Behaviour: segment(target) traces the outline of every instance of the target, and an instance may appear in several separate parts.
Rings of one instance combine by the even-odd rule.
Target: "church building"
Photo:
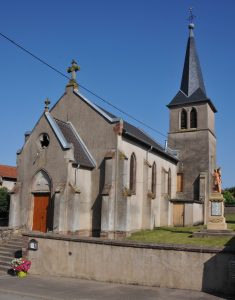
[[[76,72],[80,69],[74,60],[68,71],[72,77],[66,87],[65,92],[55,105],[50,109],[50,100],[45,100],[45,109],[32,131],[25,134],[25,142],[22,148],[17,154],[17,183],[11,193],[10,226],[21,226],[30,231],[49,232],[87,236],[98,236],[112,238],[128,235],[132,232],[143,229],[152,229],[159,226],[180,226],[206,223],[208,199],[210,194],[212,172],[216,165],[216,141],[214,125],[214,115],[216,110],[211,100],[207,97],[195,44],[193,31],[194,25],[190,23],[188,41],[180,90],[168,105],[170,113],[170,127],[167,147],[163,147],[142,130],[96,105],[81,94],[76,79]]]

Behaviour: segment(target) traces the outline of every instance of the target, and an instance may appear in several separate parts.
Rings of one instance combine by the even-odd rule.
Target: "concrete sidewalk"
[[[70,278],[64,278],[58,277],[54,278],[42,276],[34,276],[29,274],[26,278],[22,279],[8,275],[0,276],[0,300],[19,300],[23,299],[25,300],[44,299],[53,300],[57,299],[70,300],[87,300],[100,299],[120,300],[118,299],[127,300],[138,300],[142,299],[151,300],[155,299],[162,300],[176,300],[191,299],[189,300],[230,299],[228,298],[218,297],[195,291],[171,289],[151,287],[108,283]]]

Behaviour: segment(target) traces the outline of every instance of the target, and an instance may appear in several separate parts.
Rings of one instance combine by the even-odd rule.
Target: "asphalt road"
[[[235,299],[231,298],[218,297],[204,293],[195,291],[172,289],[120,284],[108,283],[70,278],[34,276],[30,275],[23,279],[6,275],[0,276],[0,300],[27,300],[42,299],[53,300],[57,299],[70,300],[103,300],[107,299],[112,300],[140,300],[144,299],[149,300],[156,300],[154,299],[163,300],[190,300],[229,299]]]

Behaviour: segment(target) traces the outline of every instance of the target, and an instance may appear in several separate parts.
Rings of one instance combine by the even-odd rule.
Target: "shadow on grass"
[[[226,223],[229,224],[235,224],[235,221],[226,220]]]
[[[170,232],[175,233],[180,233],[191,234],[192,236],[193,232],[194,231],[189,230],[185,230],[177,229],[176,227],[172,228],[168,227],[170,228],[164,227],[156,227],[155,230],[161,230]]]
[[[226,248],[227,250],[232,251],[232,250],[235,251],[235,238],[231,238],[226,244]]]

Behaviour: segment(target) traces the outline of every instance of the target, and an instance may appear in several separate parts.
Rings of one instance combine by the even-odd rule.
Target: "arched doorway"
[[[51,188],[51,181],[49,177],[45,171],[41,170],[35,176],[33,182],[32,190],[33,196],[33,219],[32,230],[35,231],[46,232],[51,229],[53,222],[53,209],[52,204],[50,200]]]

